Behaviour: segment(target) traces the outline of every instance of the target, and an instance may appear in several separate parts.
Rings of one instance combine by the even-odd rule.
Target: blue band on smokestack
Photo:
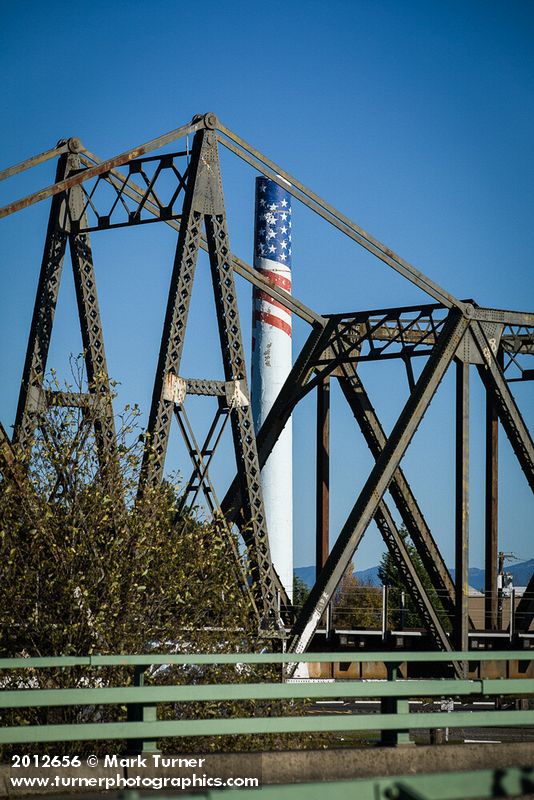
[[[255,260],[264,258],[274,261],[291,268],[291,223],[292,219],[291,198],[289,192],[271,180],[262,176],[256,178],[255,240]]]

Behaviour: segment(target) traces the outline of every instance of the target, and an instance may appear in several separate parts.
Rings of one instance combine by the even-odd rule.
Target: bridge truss
[[[210,510],[227,525],[237,525],[249,549],[259,621],[271,631],[289,629],[288,650],[306,651],[369,524],[373,519],[438,650],[468,650],[469,407],[470,365],[475,365],[486,393],[486,608],[486,629],[497,629],[498,473],[498,431],[500,422],[529,484],[534,489],[534,444],[510,388],[512,381],[533,379],[534,371],[525,367],[525,357],[534,353],[534,313],[479,307],[473,300],[459,300],[330,205],[227,128],[212,114],[206,114],[167,134],[103,162],[77,139],[62,140],[55,148],[0,173],[0,180],[57,157],[56,183],[0,210],[1,218],[48,198],[52,203],[12,440],[0,425],[0,470],[22,480],[39,417],[51,405],[98,407],[96,438],[101,466],[108,468],[116,460],[116,433],[90,240],[91,232],[161,222],[177,231],[177,244],[156,371],[139,491],[162,480],[172,420],[176,418],[193,465],[182,502],[193,504],[201,491]],[[231,252],[219,160],[219,144],[230,150],[260,173],[279,183],[299,201],[428,295],[431,302],[425,305],[328,315],[317,313]],[[316,582],[300,614],[292,608],[271,561],[259,472],[298,402],[315,390],[317,395]],[[447,370],[456,372],[455,578],[454,582],[400,464]],[[310,325],[310,333],[262,429],[254,431],[234,274],[244,278]],[[330,551],[329,546],[329,444],[330,382],[337,381],[375,462]],[[44,390],[43,382],[67,244],[72,265],[89,387],[87,395]],[[183,376],[180,365],[199,248],[208,252],[225,381]],[[385,431],[362,382],[360,362],[400,359],[405,366],[410,395],[389,435]],[[210,464],[227,422],[231,429],[238,472],[225,496],[219,501],[209,475]],[[447,634],[433,599],[416,570],[388,503],[392,500],[446,613],[454,620],[452,637]],[[197,438],[186,411],[186,398],[191,395],[215,396],[219,404],[205,440]],[[517,608],[517,631],[528,631],[534,615],[534,576]],[[157,154],[159,149],[193,136],[193,147]],[[412,364],[419,357],[425,365],[417,378]]]

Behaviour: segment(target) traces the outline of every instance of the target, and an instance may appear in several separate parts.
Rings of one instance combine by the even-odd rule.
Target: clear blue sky
[[[75,135],[102,157],[111,156],[188,121],[194,113],[212,110],[229,126],[456,295],[503,308],[533,309],[534,195],[534,5],[530,2],[375,0],[246,3],[112,2],[94,1],[84,6],[54,1],[0,4],[2,90],[1,163],[5,167],[53,145],[59,138]],[[121,384],[117,407],[135,401],[148,408],[175,240],[173,232],[160,224],[132,230],[94,234],[93,245],[110,372]],[[421,302],[425,296],[305,210],[296,208],[294,226],[294,292],[304,301],[323,313]],[[48,210],[42,203],[0,223],[0,366],[2,377],[0,418],[7,429],[13,423]],[[403,464],[449,564],[453,557],[453,386],[446,379]],[[334,395],[332,530],[339,529],[363,482],[371,458],[338,395]],[[501,547],[533,558],[533,504],[526,482],[503,437],[501,484]],[[295,418],[296,564],[313,564],[312,401],[306,402]],[[223,156],[223,176],[233,250],[250,262],[252,250],[253,174],[231,156]],[[201,258],[191,320],[198,326],[187,342],[183,374],[217,376],[221,373],[213,322],[204,334],[198,325],[212,310],[205,262]],[[482,566],[483,396],[473,373],[471,564]],[[389,429],[406,398],[405,380],[397,364],[362,370],[375,405]],[[72,281],[66,268],[49,364],[62,370],[70,353],[82,350],[75,324]],[[0,185],[1,204],[53,182],[52,163]],[[355,558],[358,569],[376,564],[382,547],[371,529]],[[250,340],[250,290],[239,282],[244,340]],[[532,388],[516,385],[515,392],[526,419],[533,423]],[[174,431],[168,465],[180,466],[182,454]],[[231,478],[230,462],[222,460],[215,474],[223,483]],[[295,322],[295,346],[303,341],[305,326]]]

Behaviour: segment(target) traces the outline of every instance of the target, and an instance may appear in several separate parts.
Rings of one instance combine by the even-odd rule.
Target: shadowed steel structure
[[[525,357],[534,353],[534,313],[479,307],[475,301],[458,299],[334,208],[226,127],[211,112],[159,138],[103,162],[76,139],[65,140],[53,149],[0,173],[2,179],[57,156],[56,183],[0,210],[1,218],[49,197],[50,215],[12,442],[0,429],[1,470],[22,480],[39,416],[51,405],[95,404],[99,411],[96,436],[102,467],[112,468],[117,454],[114,421],[90,243],[91,232],[163,221],[177,231],[177,244],[154,384],[139,491],[162,480],[172,418],[176,418],[192,461],[192,471],[183,502],[193,504],[200,492],[214,515],[239,528],[250,552],[259,622],[269,636],[287,636],[287,650],[298,653],[307,650],[365,531],[374,519],[437,650],[467,651],[470,623],[467,604],[469,509],[469,413],[470,365],[475,365],[486,392],[486,629],[497,628],[498,432],[500,423],[530,486],[534,488],[534,444],[509,386],[513,381],[533,379],[534,370],[525,368]],[[318,313],[231,252],[218,152],[221,144],[428,295],[428,304],[331,315]],[[298,402],[315,389],[317,393],[317,466],[316,509],[317,579],[302,610],[296,615],[272,563],[259,473]],[[451,576],[400,463],[444,376],[453,365],[456,372],[455,580]],[[310,333],[259,432],[254,431],[234,274],[246,278],[262,293],[310,325]],[[328,543],[330,385],[337,380],[375,462],[330,550]],[[71,257],[90,391],[82,395],[44,391],[43,380],[67,243]],[[180,365],[199,248],[208,251],[225,381],[183,376]],[[364,387],[358,366],[361,362],[400,359],[405,365],[410,394],[390,433],[386,433]],[[227,494],[219,501],[209,475],[210,464],[227,422],[231,428],[237,471]],[[216,397],[217,411],[204,441],[197,438],[185,410],[188,394]],[[390,498],[407,529],[433,588],[430,593],[415,567],[390,508]],[[528,631],[534,614],[534,577],[516,609],[515,632]],[[192,135],[193,147],[158,154],[154,151]],[[411,362],[422,357],[424,365],[417,380]],[[442,611],[453,620],[452,636],[444,627]]]

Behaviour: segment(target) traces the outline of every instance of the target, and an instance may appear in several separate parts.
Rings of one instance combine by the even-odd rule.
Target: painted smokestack
[[[253,288],[252,357],[252,408],[256,432],[260,428],[292,367],[292,342],[291,313],[259,288]],[[261,475],[271,554],[275,568],[290,599],[293,593],[292,434],[291,420],[289,420],[262,470]],[[256,182],[254,253],[254,267],[287,292],[291,292],[291,194],[266,177],[257,177]]]

